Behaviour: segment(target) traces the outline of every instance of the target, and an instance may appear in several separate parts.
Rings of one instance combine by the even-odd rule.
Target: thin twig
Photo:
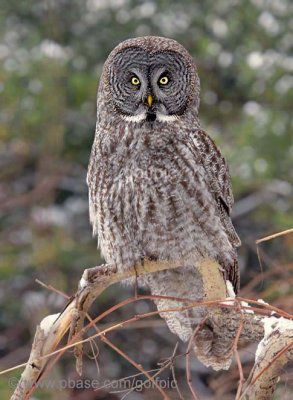
[[[205,306],[210,307],[220,306],[222,308],[235,308],[235,305],[223,304],[221,299],[216,301],[210,301],[194,302],[191,305],[183,307],[175,307],[175,308],[157,311],[153,311],[148,313],[137,315],[130,319],[121,322],[106,328],[98,334],[93,337],[97,337],[114,330],[122,328],[127,324],[146,318],[157,315],[160,313],[182,311],[195,307]],[[264,316],[270,316],[271,314],[270,310],[274,310],[276,314],[292,320],[293,316],[275,307],[249,299],[237,297],[237,299],[252,303],[264,308],[268,308],[268,310],[253,307],[241,306],[241,309],[245,310],[254,311],[254,312]],[[137,299],[133,298],[127,299],[121,302],[107,310],[94,319],[93,319],[91,323],[85,326],[84,332],[91,327],[97,322],[112,312],[132,302],[140,300],[159,298],[170,298],[167,296],[139,296]],[[75,344],[86,343],[92,338],[87,338],[82,340],[70,343],[61,348],[44,355],[39,359],[41,360],[45,359],[75,347]],[[25,362],[4,370],[0,371],[0,375],[8,373],[12,371],[26,366],[29,363]]]
[[[170,366],[170,369],[172,374],[172,378],[175,384],[175,387],[178,394],[180,400],[184,400],[184,399],[180,391],[176,377],[174,363],[173,361]],[[179,355],[176,356],[176,354],[178,347],[179,343],[177,342],[174,349],[172,356],[172,360],[176,359],[174,358],[181,356]]]
[[[240,400],[240,396],[242,391],[243,385],[245,381],[243,371],[242,365],[238,350],[238,346],[240,335],[242,331],[244,322],[243,321],[243,313],[241,309],[241,303],[237,302],[238,304],[238,308],[240,312],[241,317],[238,329],[235,338],[233,345],[233,349],[237,363],[239,374],[239,382],[238,386],[235,400]]]
[[[287,230],[285,230],[268,236],[260,239],[256,240],[256,244],[262,243],[262,242],[271,240],[281,236],[286,235],[290,233],[293,233],[293,228]]]
[[[116,346],[105,338],[106,337],[101,337],[101,340],[105,340],[106,339],[108,345],[124,358],[131,364],[140,371],[147,377],[149,381],[151,381],[156,389],[160,392],[163,397],[163,399],[169,399],[169,398],[162,388],[161,388],[150,374],[139,364],[138,364],[135,362],[128,356]],[[156,376],[156,375],[157,374],[153,375]]]
[[[41,286],[47,289],[48,290],[56,293],[67,299],[70,299],[70,296],[69,296],[65,293],[64,292],[57,289],[51,285],[49,284],[47,284],[38,279],[35,279],[35,282],[39,284]]]
[[[186,352],[186,378],[189,388],[194,400],[199,400],[199,398],[194,389],[192,385],[191,373],[190,364],[190,356],[191,348],[193,344],[193,342],[197,334],[207,320],[208,316],[205,316],[194,330],[189,341]]]

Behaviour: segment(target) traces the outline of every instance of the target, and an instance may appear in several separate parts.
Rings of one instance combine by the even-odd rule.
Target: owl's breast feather
[[[165,259],[207,254],[214,258],[218,256],[219,252],[230,253],[231,246],[221,224],[217,211],[217,205],[213,195],[207,186],[203,167],[200,163],[195,149],[190,143],[187,132],[179,132],[176,136],[166,129],[161,132],[147,131],[126,129],[119,141],[112,142],[108,137],[99,168],[101,172],[97,178],[101,184],[97,193],[99,214],[98,231],[102,250],[108,261],[123,264],[147,255]]]

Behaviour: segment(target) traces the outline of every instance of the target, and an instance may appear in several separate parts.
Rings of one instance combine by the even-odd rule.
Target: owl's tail
[[[198,307],[187,309],[183,309],[189,306],[190,302],[180,301],[185,299],[198,301],[202,299],[202,287],[199,275],[194,267],[182,267],[179,269],[166,270],[146,276],[147,281],[146,283],[150,290],[152,295],[157,296],[165,296],[177,298],[179,300],[161,299],[154,299],[161,317],[165,320],[171,332],[177,335],[184,342],[188,341],[193,331],[193,327],[199,323],[204,315],[203,307]]]
[[[155,296],[160,296],[177,297],[178,301],[167,299],[153,299],[161,316],[166,322],[170,331],[176,335],[184,342],[188,342],[192,336],[197,326],[199,325],[206,314],[206,310],[204,306],[198,306],[190,307],[190,302],[179,301],[179,299],[185,299],[198,301],[203,299],[201,280],[196,268],[182,267],[178,270],[174,269],[159,272],[146,276],[147,284],[151,290],[151,294]],[[224,343],[221,337],[220,346],[217,342],[217,336],[209,327],[205,326],[199,331],[194,340],[194,350],[198,359],[207,367],[211,366],[215,370],[229,369],[233,355],[231,339]]]

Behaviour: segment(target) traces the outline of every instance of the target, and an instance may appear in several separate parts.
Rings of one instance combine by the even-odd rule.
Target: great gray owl
[[[202,286],[195,266],[206,256],[216,260],[222,268],[225,279],[231,281],[237,293],[239,285],[239,276],[236,249],[240,242],[230,219],[233,198],[228,167],[220,152],[210,137],[201,129],[198,115],[200,84],[195,64],[185,48],[172,39],[151,36],[126,40],[112,51],[104,66],[97,96],[97,118],[95,138],[91,154],[87,178],[89,190],[90,219],[102,253],[107,263],[116,265],[118,270],[132,268],[144,258],[170,260],[180,260],[180,268],[147,275],[139,278],[139,283],[148,287],[153,295],[164,295],[198,300],[202,297]],[[196,309],[182,312],[162,313],[171,331],[185,341],[191,336],[192,328],[198,321],[198,313]],[[181,305],[169,300],[155,300],[159,311]]]

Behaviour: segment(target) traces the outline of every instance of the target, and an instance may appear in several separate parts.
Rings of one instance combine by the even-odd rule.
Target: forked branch
[[[272,307],[261,304],[262,309],[256,309],[244,304],[241,299],[227,298],[227,288],[218,265],[215,261],[204,259],[198,268],[202,277],[204,289],[204,296],[202,302],[195,302],[188,299],[175,299],[182,302],[181,310],[204,305],[206,312],[205,320],[193,340],[193,349],[198,357],[206,366],[210,366],[217,370],[229,368],[233,356],[236,352],[238,341],[245,342],[260,342],[256,355],[255,364],[246,385],[238,390],[237,397],[245,399],[271,399],[279,376],[283,367],[289,362],[293,360],[293,322],[289,316],[275,310],[275,316],[270,316]],[[145,260],[143,264],[138,265],[132,270],[121,272],[111,265],[103,265],[85,270],[79,284],[79,288],[76,294],[62,313],[45,317],[37,328],[29,360],[25,367],[20,380],[11,399],[15,400],[28,399],[33,392],[37,383],[43,376],[48,366],[48,360],[57,352],[60,356],[67,348],[56,350],[61,340],[70,329],[69,346],[75,347],[78,373],[82,373],[82,337],[86,330],[95,323],[95,319],[84,328],[84,320],[91,304],[106,288],[113,284],[132,277],[178,267],[180,261],[157,261]],[[105,332],[98,332],[95,336],[102,336]],[[160,391],[163,398],[167,398],[164,392]],[[118,323],[113,329],[119,327]],[[165,310],[169,312],[176,310]]]

